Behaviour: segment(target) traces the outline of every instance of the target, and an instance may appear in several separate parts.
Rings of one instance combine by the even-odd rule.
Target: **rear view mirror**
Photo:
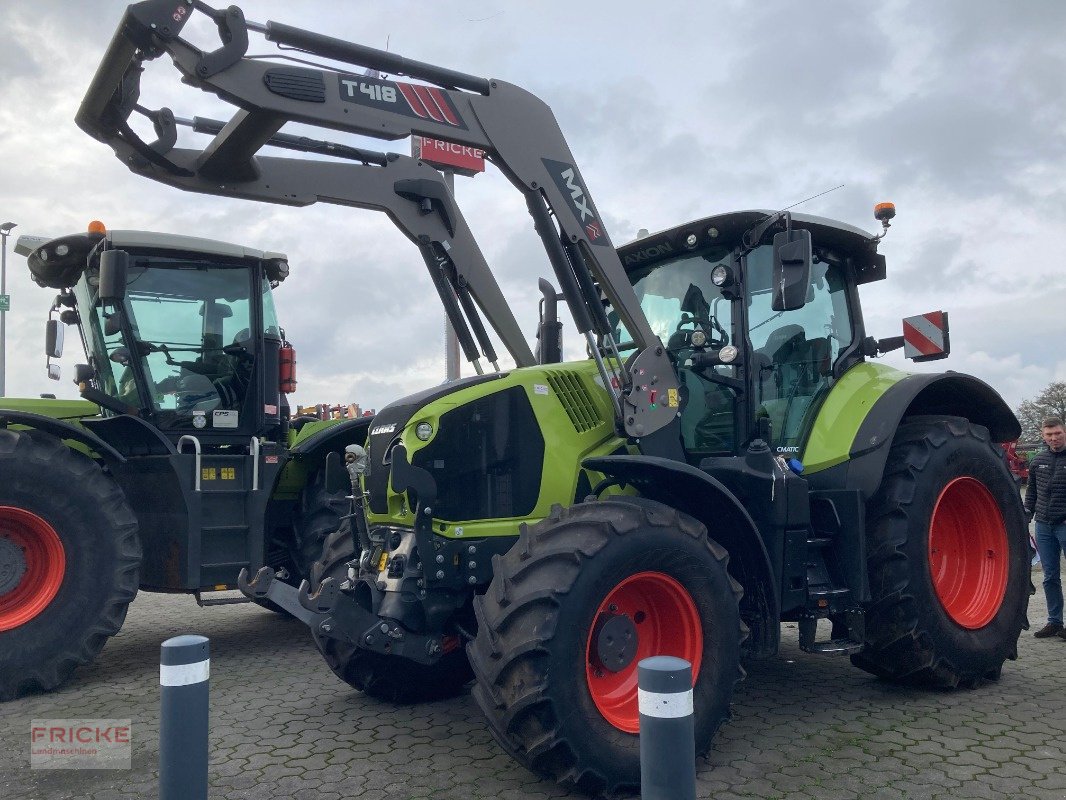
[[[47,375],[49,379],[57,381],[60,380],[61,372],[60,365],[56,364],[48,364],[47,369]]]
[[[813,255],[810,231],[796,229],[775,234],[773,241],[772,308],[775,311],[788,311],[800,309],[806,304]]]
[[[95,372],[91,366],[86,364],[76,364],[74,382],[77,384],[86,383],[95,378]]]
[[[99,272],[99,297],[102,304],[109,303],[119,303],[124,299],[129,261],[129,255],[125,250],[106,250],[100,255]]]
[[[55,319],[49,319],[46,324],[46,356],[50,358],[59,358],[62,356],[64,344],[64,328],[59,320]]]

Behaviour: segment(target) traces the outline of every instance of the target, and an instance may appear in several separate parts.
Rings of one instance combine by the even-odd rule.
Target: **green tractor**
[[[324,454],[364,440],[369,419],[332,423],[291,420],[285,394],[295,389],[295,352],[280,329],[271,292],[289,273],[286,256],[195,237],[134,231],[106,231],[96,222],[88,232],[51,240],[21,236],[15,251],[27,256],[32,277],[40,286],[58,290],[47,327],[48,359],[62,355],[64,327],[76,326],[90,363],[74,370],[83,400],[2,399],[0,412],[0,701],[60,686],[77,666],[90,662],[121,625],[137,590],[194,593],[203,606],[235,599],[200,595],[235,588],[240,569],[270,565],[295,584],[308,575],[326,534],[337,528],[340,511],[324,487]],[[49,363],[49,376],[59,379],[59,365]]]
[[[393,194],[410,198],[445,230],[417,239],[449,316],[479,374],[400,399],[379,411],[367,434],[367,461],[350,465],[359,482],[351,525],[329,535],[309,581],[294,590],[268,568],[239,579],[247,595],[275,602],[306,620],[328,665],[342,680],[371,695],[402,702],[446,697],[469,684],[498,744],[532,770],[594,794],[617,795],[639,787],[637,663],[648,655],[677,655],[693,664],[696,753],[705,753],[728,711],[743,659],[774,656],[783,620],[798,623],[801,648],[811,653],[849,655],[859,668],[891,680],[940,687],[974,686],[997,677],[1027,623],[1028,557],[1025,517],[997,443],[1017,437],[1020,425],[998,394],[981,380],[953,372],[910,375],[869,361],[900,345],[922,360],[948,355],[947,315],[935,313],[905,320],[904,336],[878,340],[866,333],[858,287],[887,276],[878,236],[833,220],[756,210],[715,215],[615,248],[549,107],[513,84],[445,69],[274,22],[249,23],[235,6],[221,12],[196,3],[220,28],[220,48],[203,52],[180,37],[193,6],[147,0],[130,6],[79,112],[78,122],[139,175],[190,191],[299,205],[320,201],[379,208]],[[398,154],[356,165],[258,156],[259,147],[290,120],[387,139],[417,134],[483,150],[524,197],[562,294],[546,283],[535,355],[511,326],[511,317],[450,196],[390,176],[416,171],[420,163]],[[173,113],[132,104],[143,62],[166,53],[188,83],[240,107],[202,152],[173,146]],[[284,47],[357,65],[357,71],[299,66],[246,55],[250,31]],[[561,297],[588,346],[588,361],[561,363],[556,305]],[[482,372],[478,354],[493,362],[482,314],[508,350],[516,368]],[[154,120],[160,140],[148,146],[121,123],[136,111]],[[373,77],[376,69],[411,76],[419,84]],[[335,476],[327,461],[326,488],[346,486],[348,475]],[[886,231],[895,210],[884,204],[876,212]]]

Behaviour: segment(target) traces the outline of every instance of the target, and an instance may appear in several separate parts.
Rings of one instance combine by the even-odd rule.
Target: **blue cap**
[[[802,474],[804,467],[802,463],[799,459],[795,458],[790,458],[787,462],[790,469],[797,475]]]

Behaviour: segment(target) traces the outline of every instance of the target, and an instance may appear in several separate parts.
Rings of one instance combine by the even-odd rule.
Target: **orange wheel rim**
[[[961,627],[972,630],[984,627],[997,615],[1005,596],[1009,570],[1009,549],[1005,523],[997,503],[985,485],[975,478],[961,477],[953,480],[944,487],[935,505],[930,527],[928,551],[932,582],[938,598],[947,615]]]
[[[65,573],[65,553],[61,540],[51,525],[37,515],[20,508],[0,506],[0,631],[11,630],[29,622],[40,614],[54,598],[62,584]]]
[[[587,640],[586,651],[586,679],[590,694],[598,710],[613,727],[629,733],[637,733],[639,729],[637,681],[637,666],[640,660],[652,656],[667,655],[684,659],[691,664],[694,683],[699,671],[703,649],[703,634],[700,616],[689,592],[675,579],[663,573],[650,571],[635,574],[618,583],[607,595],[598,608]],[[604,667],[597,656],[602,630],[599,623],[607,618],[620,619],[636,633],[635,654],[617,671]]]

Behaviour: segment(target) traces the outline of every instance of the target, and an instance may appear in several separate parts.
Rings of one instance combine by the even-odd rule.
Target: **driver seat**
[[[792,324],[781,327],[771,333],[764,346],[757,351],[761,365],[760,374],[760,385],[763,400],[778,399],[788,395],[792,382],[798,378],[793,369],[786,369],[787,365],[797,366],[805,361],[806,339],[804,330],[801,325]]]

